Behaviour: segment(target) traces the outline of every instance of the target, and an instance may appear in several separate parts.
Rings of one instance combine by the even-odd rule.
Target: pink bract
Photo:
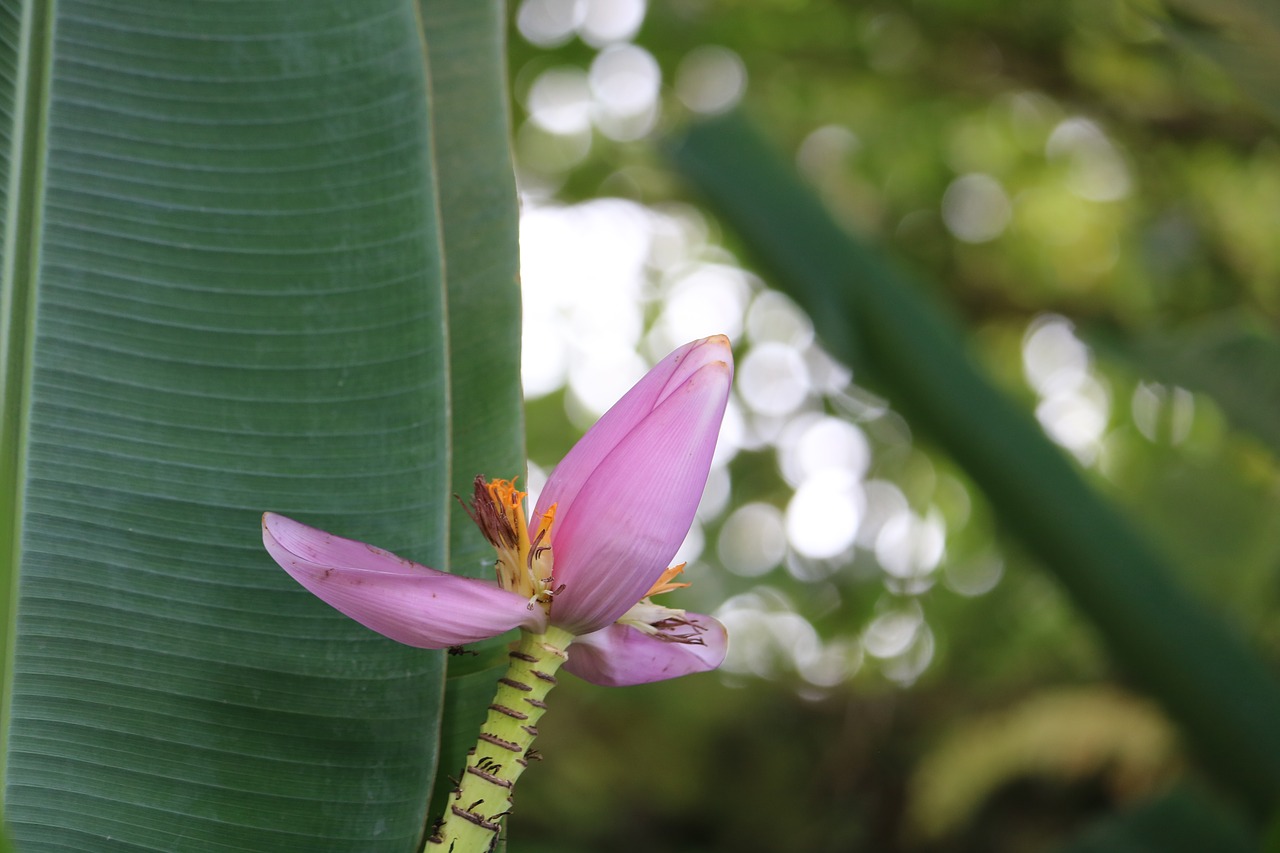
[[[481,640],[517,627],[539,633],[550,623],[579,636],[569,651],[568,670],[588,680],[605,685],[635,684],[713,669],[722,662],[727,644],[723,626],[708,615],[686,614],[697,633],[698,643],[681,642],[616,621],[646,596],[667,568],[688,531],[705,486],[732,379],[732,355],[727,337],[713,336],[680,347],[651,370],[588,431],[550,476],[529,523],[532,529],[554,503],[557,512],[550,532],[556,592],[548,610],[491,582],[454,576],[421,566],[370,545],[334,536],[272,513],[263,516],[263,541],[274,560],[312,593],[361,624],[402,643],[425,648],[442,648]]]

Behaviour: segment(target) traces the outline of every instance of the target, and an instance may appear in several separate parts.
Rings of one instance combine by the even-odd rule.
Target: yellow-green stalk
[[[567,658],[566,648],[574,638],[572,633],[551,626],[543,634],[522,631],[520,640],[510,653],[510,664],[499,685],[476,745],[470,752],[458,786],[446,802],[442,821],[427,840],[423,853],[484,853],[494,848],[505,816],[511,811],[513,786],[527,765],[530,748],[537,734],[537,723],[546,709],[545,698],[556,683],[555,674]]]

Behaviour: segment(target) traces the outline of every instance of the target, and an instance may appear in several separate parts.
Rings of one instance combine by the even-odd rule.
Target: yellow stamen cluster
[[[468,513],[497,552],[495,567],[499,586],[527,598],[531,608],[536,604],[549,611],[553,597],[562,587],[557,586],[552,573],[554,565],[550,537],[556,510],[555,504],[538,520],[538,525],[531,537],[524,508],[527,493],[517,489],[514,480],[497,479],[489,481],[478,475],[474,482],[474,495]],[[685,611],[654,604],[650,597],[691,585],[673,580],[683,572],[686,564],[682,563],[665,570],[642,599],[618,620],[649,634],[679,642],[698,642],[695,629],[692,635],[674,629],[690,627]]]
[[[548,607],[556,590],[552,575],[553,559],[550,542],[550,533],[555,514],[554,504],[542,517],[531,539],[524,509],[526,493],[517,489],[514,480],[496,479],[488,482],[478,475],[474,482],[474,496],[468,513],[497,552],[496,570],[498,583],[502,588],[529,598],[530,603]]]

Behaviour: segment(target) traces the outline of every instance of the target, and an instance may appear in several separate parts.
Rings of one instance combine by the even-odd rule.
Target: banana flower
[[[375,547],[320,531],[271,512],[263,516],[263,542],[274,561],[313,594],[363,625],[394,640],[420,648],[453,648],[522,628],[483,731],[443,820],[429,841],[455,853],[488,849],[509,806],[510,797],[559,666],[588,681],[609,686],[640,684],[713,669],[723,661],[727,643],[725,628],[712,617],[656,604],[651,597],[688,584],[674,582],[683,566],[668,567],[691,525],[706,482],[732,379],[732,355],[727,337],[715,336],[685,344],[655,366],[589,430],[552,472],[530,517],[525,518],[524,495],[510,480],[476,478],[469,513],[497,552],[495,581],[466,578],[430,569]],[[482,804],[496,799],[507,805],[486,810]]]

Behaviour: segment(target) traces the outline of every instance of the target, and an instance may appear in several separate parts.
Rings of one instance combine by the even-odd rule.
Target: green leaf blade
[[[21,552],[6,763],[6,817],[22,850],[407,850],[419,840],[434,769],[443,667],[440,654],[401,647],[347,620],[299,588],[261,550],[259,514],[269,509],[435,566],[446,565],[450,505],[448,367],[444,281],[425,69],[413,3],[381,0],[353,12],[349,4],[61,4],[48,68],[47,171],[37,207],[16,212],[38,224],[39,265],[29,284],[11,275],[5,286],[34,304],[28,411],[11,425],[6,390],[6,443],[23,463],[3,485],[20,513]]]

